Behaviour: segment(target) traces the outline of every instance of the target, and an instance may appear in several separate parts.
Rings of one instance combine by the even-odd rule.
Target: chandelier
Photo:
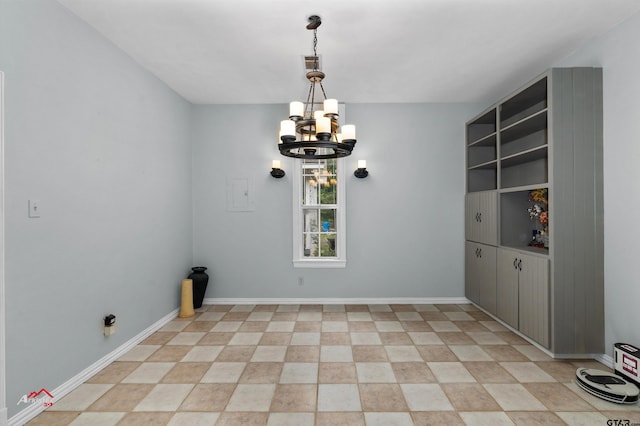
[[[319,70],[319,58],[317,54],[317,28],[322,24],[319,16],[313,15],[308,18],[309,23],[306,28],[313,31],[313,56],[305,58],[307,63],[311,63],[312,70],[305,74],[310,83],[309,91],[305,102],[290,102],[289,120],[281,120],[279,150],[281,154],[290,157],[308,159],[324,159],[344,157],[350,155],[356,143],[355,125],[338,125],[338,101],[334,99],[328,99],[322,84],[325,74]]]

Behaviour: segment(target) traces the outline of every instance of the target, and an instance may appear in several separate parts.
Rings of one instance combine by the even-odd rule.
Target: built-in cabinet
[[[595,68],[557,68],[548,71],[487,109],[466,123],[466,167],[465,230],[466,241],[465,260],[465,292],[472,302],[557,355],[599,354],[604,353],[602,159],[602,70]]]

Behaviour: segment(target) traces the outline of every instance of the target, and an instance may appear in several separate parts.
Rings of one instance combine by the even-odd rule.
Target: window
[[[294,181],[294,212],[293,216],[294,254],[294,267],[346,267],[345,225],[344,204],[345,196],[342,159],[308,160],[296,160],[298,173]]]

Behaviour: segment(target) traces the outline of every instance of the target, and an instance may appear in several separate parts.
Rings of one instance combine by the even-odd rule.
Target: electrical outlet
[[[40,201],[38,200],[29,200],[29,211],[28,216],[31,218],[39,218],[40,216]]]
[[[112,335],[115,334],[116,325],[112,325],[110,326],[104,326],[104,336],[108,336],[107,337]]]

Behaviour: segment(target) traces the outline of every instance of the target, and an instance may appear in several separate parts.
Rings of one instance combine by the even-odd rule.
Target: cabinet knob
[[[513,263],[514,269],[517,269],[518,267],[518,259],[516,258],[515,257]]]
[[[522,269],[522,260],[520,260],[522,259],[518,260],[518,270],[521,271]]]
[[[481,248],[477,249],[479,250],[479,256],[477,256],[481,258],[482,256],[482,249]]]
[[[482,222],[482,217],[481,213],[478,213],[478,221],[481,222]]]

